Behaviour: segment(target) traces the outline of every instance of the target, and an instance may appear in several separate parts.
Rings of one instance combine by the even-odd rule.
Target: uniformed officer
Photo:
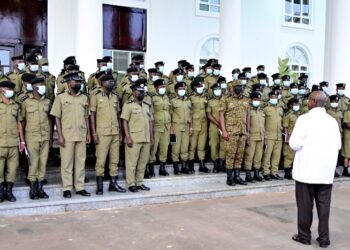
[[[186,174],[190,173],[190,170],[188,166],[188,162],[189,156],[188,152],[189,148],[189,139],[192,134],[193,129],[192,124],[191,110],[192,108],[190,100],[186,96],[186,86],[184,82],[180,82],[175,84],[176,97],[171,100],[170,110],[171,120],[171,127],[173,131],[170,132],[176,135],[176,142],[172,146],[172,158],[174,169],[174,174],[177,175],[181,172]],[[179,168],[180,160],[181,158],[181,169]],[[191,173],[194,171],[191,169]]]
[[[158,154],[160,163],[159,175],[164,176],[169,175],[165,168],[169,143],[170,135],[170,128],[171,124],[170,113],[170,101],[166,93],[166,88],[165,83],[163,79],[159,79],[154,82],[154,86],[157,94],[152,97],[152,106],[154,121],[154,143],[151,147],[150,164],[151,169],[156,160],[156,153],[159,152]]]
[[[290,80],[290,76],[286,74],[281,76],[282,86],[282,97],[283,97],[289,93],[290,89],[291,82]]]
[[[249,134],[247,142],[247,146],[245,150],[244,162],[245,166],[244,167],[246,171],[246,182],[263,181],[260,171],[262,164],[262,159],[264,143],[265,133],[265,115],[261,107],[261,93],[257,92],[252,92],[251,96],[250,111],[249,113],[250,117],[250,127]],[[251,176],[251,171],[254,166],[254,177]]]
[[[132,57],[132,64],[133,62],[135,67],[136,66],[139,70],[139,74],[140,78],[148,79],[147,78],[147,74],[145,70],[144,57],[144,55],[142,54],[137,54]]]
[[[226,185],[235,185],[235,183],[242,185],[248,185],[240,176],[240,171],[242,167],[244,152],[250,124],[249,106],[246,101],[242,101],[243,97],[243,86],[238,84],[232,87],[232,96],[222,99],[219,110],[220,112],[220,123],[222,131],[222,135],[226,142],[225,146],[226,150],[226,158],[227,178]],[[232,176],[232,172],[234,172],[234,176]]]
[[[339,105],[338,109],[343,113],[344,116],[345,111],[349,110],[350,100],[345,94],[346,83],[337,83],[336,86],[336,91],[337,95],[339,98]]]
[[[95,76],[96,76],[96,74],[102,71],[107,71],[107,61],[106,61],[103,59],[97,59],[97,68],[96,72],[92,73],[89,77],[87,83],[88,90],[89,92],[94,89],[98,87],[99,85],[97,80]]]
[[[120,132],[120,122],[119,118],[120,112],[120,107],[118,97],[113,91],[115,87],[115,80],[111,74],[105,74],[100,78],[101,84],[101,88],[91,95],[90,105],[91,117],[91,125],[92,137],[96,146],[96,163],[95,167],[97,186],[96,195],[103,195],[103,183],[104,169],[107,157],[109,154],[109,172],[110,178],[109,191],[122,192],[126,192],[126,190],[117,184],[118,176],[119,150],[121,133]]]
[[[319,83],[319,85],[324,93],[327,95],[325,96],[329,96],[329,82],[327,81],[323,81]]]
[[[229,87],[225,77],[220,76],[217,81],[217,83],[219,83],[221,88],[222,96],[223,97],[229,96],[231,94],[230,87]],[[225,171],[226,173],[226,168]]]
[[[291,180],[292,178],[292,166],[295,154],[295,152],[290,148],[289,143],[289,139],[291,135],[295,125],[296,121],[300,114],[300,104],[298,99],[296,98],[291,98],[287,103],[288,111],[282,120],[282,124],[284,132],[285,137],[283,147],[283,152],[284,160],[283,165],[285,173],[284,179],[285,178]]]
[[[150,188],[144,185],[143,181],[146,165],[149,161],[150,151],[150,146],[153,142],[153,118],[150,104],[143,102],[145,93],[144,88],[147,79],[139,79],[130,87],[132,90],[133,100],[128,101],[123,107],[121,117],[124,131],[125,139],[126,178],[129,191],[132,192],[138,192],[138,190],[150,191]]]
[[[268,86],[268,79],[266,74],[264,73],[261,73],[257,74],[257,80],[263,88],[262,96],[262,100],[264,103],[263,105],[265,106],[269,100],[269,94],[271,91],[273,89]]]
[[[211,98],[213,97],[213,93],[211,87],[217,83],[217,79],[220,77],[221,69],[221,65],[216,63],[217,64],[212,64],[212,74],[209,75],[209,73],[204,79],[204,86],[206,90],[208,93],[208,97]]]
[[[51,120],[49,116],[50,106],[50,100],[45,97],[46,91],[46,87],[45,78],[34,77],[30,82],[31,83],[33,91],[28,94],[21,104],[21,116],[23,119],[23,126],[27,148],[30,156],[29,165],[28,179],[30,183],[30,190],[29,195],[30,199],[38,200],[39,198],[48,199],[49,197],[43,189],[45,175],[46,173],[46,166],[48,158],[49,148],[52,142]]]
[[[282,100],[283,104],[287,106],[289,100],[293,98],[297,98],[298,96],[298,85],[295,83],[293,83],[289,85],[289,87],[288,92],[284,92],[285,89],[283,87],[282,92]],[[298,98],[300,105],[302,104],[302,100],[299,100]]]
[[[230,87],[235,84],[235,83],[238,79],[238,77],[241,72],[239,68],[234,68],[231,73],[232,73],[232,80],[227,83],[228,88],[232,88]]]
[[[204,79],[200,77],[196,77],[191,84],[191,88],[194,93],[193,95],[189,97],[192,107],[192,126],[193,130],[190,139],[190,144],[189,155],[190,165],[189,167],[191,171],[194,171],[194,165],[195,155],[196,151],[199,161],[199,172],[210,173],[209,169],[205,165],[205,148],[207,140],[208,132],[208,126],[206,112],[207,103],[207,99],[204,95]]]
[[[31,73],[36,75],[37,73],[38,75],[39,69],[38,57],[34,55],[31,55],[26,58],[27,67],[26,68],[26,72]]]
[[[13,70],[7,73],[6,75],[10,80],[12,82],[16,85],[15,90],[15,95],[19,95],[22,90],[22,86],[21,77],[24,72],[25,74],[25,69],[24,56],[22,55],[20,56],[16,56],[11,58],[13,67]]]
[[[344,158],[343,163],[343,171],[342,176],[349,177],[350,177],[349,169],[350,149],[350,112],[348,109],[344,114],[343,124],[344,130],[343,135],[343,139],[341,153],[342,157]]]
[[[67,82],[68,90],[56,96],[52,109],[50,114],[56,117],[56,124],[58,135],[58,142],[60,146],[61,164],[61,174],[63,185],[63,197],[67,198],[71,198],[71,190],[73,187],[73,165],[74,167],[74,186],[77,194],[84,196],[91,196],[84,188],[85,167],[86,151],[86,144],[89,144],[91,140],[90,133],[89,121],[88,117],[89,113],[88,106],[88,97],[80,92],[83,79],[78,73],[72,73],[64,76],[64,80]]]
[[[257,83],[259,82],[258,75],[259,74],[264,73],[265,75],[265,66],[263,65],[258,65],[256,69],[257,70],[257,74],[256,75],[251,77],[251,81],[255,82],[253,83]]]
[[[273,179],[279,180],[284,179],[278,175],[278,169],[280,161],[282,148],[282,124],[283,110],[278,104],[278,94],[275,90],[269,93],[269,102],[264,109],[265,117],[265,129],[266,133],[265,142],[266,148],[263,157],[263,174],[266,181]]]
[[[194,71],[194,65],[190,64],[188,66],[187,65],[185,69],[186,71],[186,75],[185,73],[184,81],[186,85],[187,89],[187,95],[191,95],[192,94],[191,85],[192,82],[195,76]]]
[[[126,77],[121,83],[121,87],[117,89],[117,94],[119,98],[120,98],[122,102],[122,106],[127,102],[132,95],[132,91],[130,87],[139,79],[139,72],[138,68],[134,67],[127,69],[127,73]]]
[[[75,65],[76,64],[76,60],[74,56],[68,56],[63,62],[63,68],[58,76],[56,81],[57,93],[58,94],[65,92],[67,89],[67,85],[65,81],[64,82],[64,77],[66,74],[73,73],[71,69],[71,71],[67,68],[71,65]]]
[[[155,62],[155,67],[159,73],[160,79],[161,77],[164,81],[167,86],[170,80],[168,76],[164,74],[164,69],[165,63],[162,61],[159,61]]]
[[[269,82],[269,86],[271,87],[272,86],[281,86],[282,88],[281,83],[280,73],[275,73],[271,75],[272,81]]]
[[[302,104],[301,105],[301,114],[304,114],[308,112],[309,110],[307,103],[308,101],[308,97],[307,88],[305,84],[306,83],[299,83],[298,86],[298,98]]]
[[[56,77],[52,74],[50,72],[48,59],[44,58],[43,58],[39,60],[39,65],[40,67],[39,72],[45,77],[46,83],[46,92],[45,97],[49,99],[50,101],[50,107],[52,106],[55,98],[55,87]]]
[[[18,146],[21,153],[25,148],[25,142],[22,129],[19,104],[12,100],[16,85],[10,81],[4,81],[0,83],[0,157],[0,202],[2,202],[6,199],[11,202],[17,201],[16,199],[12,192],[12,191],[16,176],[16,172],[19,163],[18,154]],[[7,170],[5,174],[5,163],[7,167]]]
[[[166,93],[169,98],[171,99],[176,97],[175,87],[176,83],[183,82],[184,82],[184,71],[180,68],[178,68],[172,71],[172,77],[170,80],[169,84],[167,85],[167,89]]]
[[[104,60],[106,63],[107,61],[107,73],[112,75],[114,79],[116,84],[114,92],[115,90],[116,92],[116,89],[121,85],[117,83],[119,82],[119,76],[118,71],[114,69],[113,58],[110,56],[105,56],[101,59]]]
[[[147,93],[152,96],[157,94],[156,89],[155,85],[154,87],[154,82],[158,80],[160,78],[159,73],[156,68],[151,68],[149,69],[148,70],[149,76],[147,86]]]

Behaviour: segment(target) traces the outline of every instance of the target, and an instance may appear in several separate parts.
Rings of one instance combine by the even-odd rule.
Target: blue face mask
[[[298,93],[298,89],[296,88],[292,88],[290,91],[292,95],[297,95]]]
[[[342,89],[338,89],[337,92],[339,96],[344,96],[345,92],[346,91]]]
[[[306,89],[299,89],[298,93],[301,95],[305,95],[306,91]]]
[[[277,98],[273,98],[269,100],[270,104],[273,105],[277,105],[278,101],[278,99]]]

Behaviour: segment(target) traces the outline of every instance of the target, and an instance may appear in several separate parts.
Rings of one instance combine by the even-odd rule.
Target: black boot
[[[30,186],[29,198],[33,200],[38,200],[39,198],[37,192],[37,181],[33,182],[31,180],[29,184]]]
[[[43,188],[45,181],[43,180],[39,182],[38,183],[38,189],[37,193],[39,198],[42,199],[48,199],[49,197],[49,196],[43,189]]]
[[[264,179],[260,174],[260,173],[259,169],[254,169],[254,179],[259,182],[265,181],[264,180]]]
[[[165,168],[165,164],[166,163],[162,162],[161,161],[159,171],[159,175],[164,176],[169,176],[169,174],[166,170]]]
[[[336,168],[335,170],[334,177],[337,178],[339,178],[341,176],[338,172]]]
[[[96,195],[103,195],[103,177],[101,176],[96,176],[96,184],[97,182],[96,189]]]
[[[246,176],[245,181],[251,183],[255,183],[255,179],[252,177],[251,172],[250,170],[246,170]]]
[[[350,174],[348,170],[348,167],[344,167],[343,170],[342,176],[346,177],[350,177]]]
[[[233,170],[231,169],[227,169],[226,171],[227,175],[227,179],[226,184],[230,186],[235,186],[235,182],[233,180]]]
[[[188,174],[190,173],[190,168],[189,170],[188,165],[186,161],[181,161],[181,173]]]
[[[149,171],[149,165],[151,164],[147,164],[145,169],[144,178],[146,179],[150,179],[151,177]]]
[[[190,174],[194,174],[195,173],[194,166],[194,161],[192,160],[190,160],[188,166],[189,164],[189,172]]]
[[[118,176],[111,176],[110,178],[109,191],[112,192],[112,191],[117,192],[125,193],[126,191],[127,190],[118,185],[117,180],[118,180]]]
[[[221,159],[219,160],[220,162],[220,171],[224,173],[226,172],[226,161]]]
[[[209,173],[210,172],[208,168],[205,166],[205,162],[202,160],[200,160],[199,172]]]
[[[173,166],[174,172],[175,175],[179,175],[180,174],[179,165],[178,167],[179,162],[173,162]]]
[[[294,179],[292,177],[292,169],[290,168],[288,168],[283,171],[285,171],[285,175],[284,178],[290,180]]]
[[[240,169],[234,169],[234,182],[237,184],[243,185],[247,185],[247,181],[246,183],[240,176]]]
[[[155,177],[154,164],[152,163],[150,164],[149,165],[149,178]]]
[[[213,173],[219,173],[221,169],[220,163],[221,165],[221,163],[219,159],[213,161],[214,164]]]
[[[12,191],[14,183],[10,182],[7,182],[6,198],[7,200],[11,202],[15,202],[16,201],[16,197],[14,196]]]
[[[4,183],[0,183],[0,202],[1,204],[4,200],[5,199],[4,194]]]

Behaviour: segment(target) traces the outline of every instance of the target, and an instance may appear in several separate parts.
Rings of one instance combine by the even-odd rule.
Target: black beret
[[[190,64],[185,67],[186,70],[190,70],[190,69],[194,70],[194,65]]]
[[[175,91],[176,90],[181,87],[186,87],[185,83],[183,82],[178,82],[177,84],[176,82],[174,89],[175,87]]]
[[[240,69],[238,68],[236,68],[232,70],[232,74],[236,73],[240,73]]]
[[[321,89],[322,88],[318,85],[314,84],[315,85],[312,85],[311,91],[320,91]]]
[[[34,74],[28,73],[24,73],[23,75],[22,73],[21,80],[24,82],[29,82],[37,76]]]
[[[280,78],[283,80],[290,80],[290,76],[288,75],[284,75]]]
[[[100,79],[101,82],[113,80],[114,81],[113,75],[111,74],[104,74]]]
[[[213,58],[209,58],[211,59],[208,59],[207,63],[210,64],[217,64],[218,63],[218,59]]]
[[[181,64],[182,64],[188,61],[184,59],[183,59],[181,60],[180,60],[176,63]]]
[[[336,95],[332,95],[329,97],[330,101],[339,101],[339,97]]]
[[[66,58],[63,62],[64,66],[67,65],[72,64],[76,64],[76,60],[75,56],[70,56]]]
[[[212,66],[210,65],[212,64],[208,64],[208,63],[204,65],[203,64],[202,69],[206,70],[205,69]]]
[[[257,92],[253,92],[250,94],[250,98],[252,99],[259,98],[260,100],[261,96],[261,93]]]
[[[220,83],[216,83],[214,84],[209,88],[213,89],[217,88],[221,88],[221,84]]]
[[[142,79],[138,79],[135,83],[130,86],[130,87],[133,91],[135,90],[144,91],[144,88],[147,84],[147,80],[145,79],[140,78]]]
[[[162,65],[166,64],[162,61],[158,61],[154,63],[156,67]]]
[[[155,86],[153,87],[157,87],[165,84],[163,79],[156,79],[158,80],[154,81],[153,85]]]
[[[257,78],[260,79],[266,79],[267,77],[268,76],[264,73],[259,73],[258,75],[257,73]]]
[[[107,74],[107,72],[105,71],[101,71],[97,73],[96,72],[95,78],[98,79],[103,75]]]
[[[129,67],[136,67],[140,65],[140,62],[131,62],[129,65]]]
[[[238,75],[238,79],[246,79],[247,78],[245,73],[243,73],[245,72],[241,73]]]
[[[272,87],[272,91],[279,91],[283,88],[282,87],[278,85],[279,86],[274,86]]]
[[[338,83],[337,82],[336,87],[341,88],[345,88],[346,87],[346,83]]]
[[[223,66],[221,64],[215,63],[216,64],[212,64],[212,68],[220,68]]]
[[[261,69],[265,69],[265,65],[258,65],[256,69],[258,70]]]
[[[329,82],[327,81],[323,81],[318,84],[322,87],[325,86],[327,86],[329,85]]]
[[[301,74],[298,79],[298,80],[305,79],[306,78],[307,80],[308,76],[309,75],[303,74]]]
[[[27,62],[34,63],[38,63],[38,57],[35,55],[29,55],[26,59]]]
[[[183,74],[183,70],[180,68],[176,68],[178,69],[173,70],[173,73],[174,75]]]
[[[307,86],[303,83],[299,83],[298,86],[298,88],[303,87],[307,88],[305,87]]]
[[[217,79],[217,83],[219,83],[226,82],[226,78],[221,76]]]
[[[18,56],[15,56],[11,58],[12,61],[17,60],[24,60],[24,56],[22,55]]]
[[[83,79],[80,75],[79,72],[73,72],[75,73],[71,73],[64,76],[64,80],[65,82],[70,81],[83,81]]]
[[[42,49],[40,48],[34,48],[31,52],[31,54],[38,54],[36,53],[42,54]]]
[[[251,71],[251,67],[246,67],[241,70],[244,71],[242,72]]]
[[[103,59],[97,59],[97,63],[106,63],[108,62]]]
[[[157,73],[158,72],[156,68],[151,68],[147,70],[149,71],[147,72],[152,73]]]
[[[67,70],[71,70],[70,71],[74,70],[78,71],[80,69],[79,65],[72,64],[69,64],[68,68],[67,66]]]
[[[41,77],[36,77],[29,81],[30,84],[35,84],[45,82],[45,78]]]
[[[202,85],[204,80],[203,77],[195,77],[191,83],[191,88],[197,87]]]
[[[278,79],[280,78],[280,74],[278,73],[274,73],[276,74],[272,74],[271,76],[273,80]]]
[[[270,91],[268,95],[270,96],[274,95],[278,96],[279,94],[279,92],[277,91],[271,91],[271,93]]]
[[[101,59],[104,60],[105,62],[109,62],[113,59],[112,58],[111,56],[105,56]]]
[[[0,88],[5,87],[9,88],[14,89],[16,85],[12,82],[10,81],[3,81],[1,82],[0,83]]]
[[[262,85],[258,83],[252,85],[252,90],[253,92],[257,90],[258,89],[262,89]]]
[[[127,69],[127,73],[138,72],[139,71],[138,68],[134,67],[131,67]]]
[[[182,68],[186,68],[187,66],[192,65],[188,62],[185,62],[180,65]]]
[[[298,84],[296,83],[291,83],[290,86],[290,88],[298,88]]]

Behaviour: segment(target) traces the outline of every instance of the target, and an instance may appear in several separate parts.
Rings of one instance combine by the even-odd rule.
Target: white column
[[[330,81],[330,89],[333,94],[335,91],[335,84],[341,82],[347,82],[346,94],[350,97],[350,77],[349,73],[350,65],[350,30],[348,26],[350,22],[350,17],[349,13],[350,7],[350,1],[346,0],[332,0],[334,1],[327,0],[327,25],[326,30],[325,63],[325,80]]]
[[[222,75],[231,78],[231,72],[233,68],[240,67],[240,53],[241,19],[241,0],[221,0],[220,17],[220,58],[219,62],[223,65],[222,70]]]
[[[77,62],[80,66],[81,70],[85,72],[87,78],[91,73],[96,71],[96,58],[102,58],[103,52],[103,25],[102,0],[75,0],[76,4],[75,29],[75,53],[77,60]]]

